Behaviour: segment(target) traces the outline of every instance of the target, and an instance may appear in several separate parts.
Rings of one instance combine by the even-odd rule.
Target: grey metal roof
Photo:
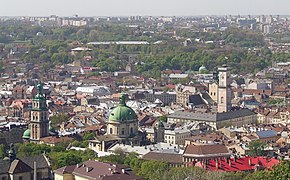
[[[204,121],[210,121],[215,122],[216,120],[216,113],[208,113],[192,112],[186,112],[178,111],[168,116],[168,118],[172,118],[185,119],[189,120]]]
[[[240,109],[242,110],[231,111],[220,113],[217,114],[217,121],[221,121],[231,119],[243,117],[255,115],[256,113],[253,112],[248,109]]]
[[[273,137],[277,136],[277,132],[273,130],[266,130],[262,131],[259,131],[255,133],[257,134],[259,138],[264,138]]]
[[[255,115],[255,113],[247,109],[243,109],[239,110],[220,113],[210,113],[192,112],[186,112],[178,111],[168,116],[168,118],[174,118],[191,120],[200,121],[206,121],[213,122],[226,120],[236,118],[250,116]]]

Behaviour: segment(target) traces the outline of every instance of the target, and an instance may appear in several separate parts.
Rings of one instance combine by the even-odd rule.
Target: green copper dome
[[[199,72],[202,73],[207,71],[206,67],[203,65],[199,68]]]
[[[30,129],[28,129],[24,131],[22,138],[25,139],[30,139],[30,135],[31,133]]]
[[[116,121],[120,122],[125,121],[136,120],[137,118],[137,116],[133,109],[127,106],[125,100],[125,95],[123,94],[121,94],[120,98],[120,102],[118,106],[112,110],[109,117],[109,121]]]

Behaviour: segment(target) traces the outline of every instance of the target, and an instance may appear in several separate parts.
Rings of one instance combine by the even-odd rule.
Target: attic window
[[[111,113],[112,116],[114,116],[114,113]]]

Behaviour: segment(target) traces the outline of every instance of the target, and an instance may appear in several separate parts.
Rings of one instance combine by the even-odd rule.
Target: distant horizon
[[[92,17],[134,17],[138,16],[145,17],[207,17],[205,16],[214,17],[215,17],[233,16],[234,17],[239,16],[243,17],[250,16],[256,17],[263,16],[271,16],[290,17],[290,13],[288,14],[243,14],[233,14],[217,15],[213,14],[197,15],[179,15],[175,16],[167,15],[129,15],[107,15],[99,15],[83,16],[79,14],[66,15],[62,16],[56,14],[44,15],[28,15],[6,16],[0,15],[0,17],[4,18],[11,17],[9,18],[18,17],[18,18],[25,17],[49,17],[53,16],[60,17],[72,17],[76,15],[81,18]]]
[[[237,15],[241,14],[246,15],[250,14],[255,15],[289,15],[290,0],[208,0],[141,0],[124,0],[120,1],[112,0],[83,0],[82,2],[75,0],[25,0],[27,1],[19,0],[1,0],[0,7],[0,16],[5,17],[20,17],[24,16],[39,17],[44,17],[56,14],[60,17],[68,17],[77,14],[81,17],[100,17],[145,16],[174,16],[181,17],[204,16],[208,15],[214,16]]]

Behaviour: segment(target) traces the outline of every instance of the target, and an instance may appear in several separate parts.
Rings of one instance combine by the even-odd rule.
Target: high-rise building
[[[219,74],[218,94],[218,112],[226,112],[231,110],[231,87],[230,89],[231,79],[230,70],[231,68],[225,65],[221,66],[223,67],[218,68]]]

